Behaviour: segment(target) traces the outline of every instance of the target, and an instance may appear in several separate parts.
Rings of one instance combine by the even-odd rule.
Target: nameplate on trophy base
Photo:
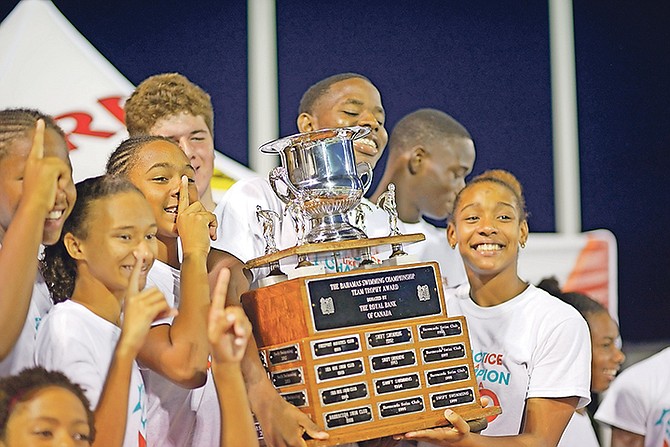
[[[356,335],[344,337],[333,339],[323,340],[312,342],[312,351],[315,358],[323,357],[350,352],[355,352],[360,351],[360,338]]]
[[[422,396],[415,396],[417,397],[406,398],[398,400],[379,403],[378,406],[379,413],[381,418],[385,418],[404,415],[412,413],[416,413],[424,410],[425,408]]]
[[[448,322],[443,322],[432,324],[419,325],[419,339],[424,340],[438,338],[444,338],[454,336],[462,335],[463,332],[462,327],[459,321],[452,321]]]
[[[419,388],[421,384],[418,372],[403,375],[378,379],[373,380],[375,391],[377,395],[399,392]]]
[[[298,408],[308,406],[308,399],[306,391],[300,390],[302,391],[289,392],[280,394],[285,400]]]
[[[364,373],[363,359],[353,359],[345,361],[316,366],[315,370],[316,374],[317,382],[319,382],[336,379],[351,377],[360,375]]]
[[[425,348],[421,350],[423,359],[425,363],[430,363],[463,358],[467,355],[464,342],[455,344],[443,345]]]
[[[476,397],[473,388],[469,388],[465,389],[462,389],[438,393],[434,393],[430,395],[432,409],[441,409],[474,402]]]
[[[286,347],[272,350],[268,350],[269,363],[272,365],[276,365],[284,363],[289,363],[300,359],[300,349],[298,345],[293,345]]]
[[[366,338],[369,348],[375,348],[408,343],[412,341],[412,331],[408,328],[402,328],[397,330],[372,332],[366,333]]]
[[[433,386],[457,382],[470,379],[469,367],[466,364],[461,366],[457,366],[438,369],[425,371],[426,382],[427,386]]]
[[[327,441],[311,439],[305,441],[309,447],[331,446],[362,441],[446,424],[444,408],[452,408],[468,421],[480,421],[499,412],[499,407],[482,408],[476,382],[467,326],[463,317],[447,316],[438,264],[431,262],[390,267],[383,266],[347,272],[295,278],[245,293],[242,297],[242,304],[253,325],[255,337],[272,382],[283,397],[321,424],[331,436]]]
[[[362,382],[333,388],[321,390],[321,402],[325,405],[329,405],[368,397],[369,395],[367,386],[365,382]]]

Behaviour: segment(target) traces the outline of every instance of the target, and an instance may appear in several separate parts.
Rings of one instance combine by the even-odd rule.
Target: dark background
[[[279,0],[277,5],[280,106],[280,136],[296,133],[295,120],[300,95],[314,82],[337,72],[354,71],[367,75],[382,92],[389,131],[402,116],[420,107],[436,107],[451,114],[466,126],[474,137],[477,153],[474,174],[489,168],[507,168],[524,184],[532,232],[555,232],[552,150],[548,15],[548,3],[533,0],[502,2],[492,0],[396,2]],[[607,228],[617,236],[619,253],[619,305],[622,335],[626,342],[654,342],[670,340],[670,293],[666,292],[670,273],[670,186],[670,1],[618,1],[576,0],[574,4],[583,230]],[[91,2],[56,0],[55,5],[95,47],[135,85],[151,74],[178,70],[209,92],[214,100],[217,150],[247,165],[247,73],[246,2],[240,0]],[[17,4],[16,0],[0,2],[0,21]],[[376,171],[378,179],[385,162],[383,158]]]

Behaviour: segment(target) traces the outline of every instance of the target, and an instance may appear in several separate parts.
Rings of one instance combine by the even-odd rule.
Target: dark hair
[[[365,76],[355,73],[348,72],[332,75],[320,81],[309,87],[302,97],[299,106],[299,114],[306,113],[312,114],[315,105],[322,96],[328,92],[333,84],[346,80],[354,78],[362,79],[372,84],[372,82]]]
[[[465,127],[448,114],[439,110],[430,108],[423,108],[415,111],[403,117],[395,126],[391,134],[389,141],[389,148],[393,151],[409,149],[415,145],[420,143],[425,144],[438,140],[442,140],[450,138],[460,138],[473,139]]]
[[[106,174],[113,176],[118,176],[127,177],[130,170],[134,167],[139,149],[150,143],[158,141],[166,141],[178,147],[177,143],[168,138],[160,136],[155,136],[143,135],[129,138],[121,142],[109,157],[106,166]]]
[[[77,199],[70,215],[65,222],[59,241],[55,244],[45,248],[43,258],[41,262],[41,272],[50,291],[54,303],[62,302],[70,298],[74,290],[77,273],[76,262],[71,258],[64,245],[64,237],[68,232],[81,239],[87,239],[89,228],[88,224],[93,202],[116,194],[131,191],[142,194],[134,185],[124,178],[105,175],[86,179],[76,184],[77,194]]]
[[[537,287],[544,290],[550,294],[571,305],[588,321],[588,316],[591,315],[601,313],[601,312],[608,313],[606,308],[600,303],[586,295],[578,292],[563,292],[560,288],[558,281],[555,277],[549,277],[541,280]]]
[[[521,216],[520,217],[521,220],[526,220],[528,216],[522,187],[519,181],[513,174],[508,171],[500,169],[496,169],[492,170],[488,170],[469,181],[466,185],[456,196],[453,207],[453,211],[455,212],[460,201],[463,193],[472,186],[480,183],[489,182],[501,185],[508,189],[515,195]]]
[[[52,117],[34,109],[18,108],[0,110],[0,159],[4,157],[10,144],[17,139],[27,136],[28,133],[34,129],[38,119],[42,119],[45,123],[45,129],[52,129],[65,139],[65,135],[62,129],[56,123]]]
[[[94,414],[90,407],[90,403],[80,386],[74,383],[62,373],[57,371],[48,371],[40,366],[22,370],[18,375],[0,378],[0,439],[4,439],[8,421],[17,403],[22,403],[31,400],[37,392],[45,388],[53,386],[65,389],[73,393],[82,403],[86,411],[90,434],[89,443],[93,442],[95,438]]]

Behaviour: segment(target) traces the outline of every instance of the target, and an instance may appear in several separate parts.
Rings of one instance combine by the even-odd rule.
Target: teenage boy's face
[[[200,198],[209,189],[214,167],[214,147],[213,138],[205,122],[204,118],[200,115],[196,116],[182,112],[182,113],[158,120],[150,131],[151,135],[167,137],[175,141],[184,152],[195,170],[195,179],[198,192]]]
[[[0,224],[2,228],[2,235],[6,231],[14,217],[23,193],[23,182],[26,163],[32,147],[34,131],[30,131],[23,137],[15,139],[10,145],[5,156],[0,159]],[[66,188],[58,190],[56,197],[56,201],[51,213],[45,218],[42,242],[46,245],[51,245],[58,241],[65,221],[73,208],[76,195],[76,191],[70,175]],[[52,129],[46,128],[44,136],[44,157],[57,157],[70,166],[70,162],[66,143],[62,136]]]
[[[381,156],[388,140],[388,134],[384,126],[385,114],[379,91],[369,82],[360,78],[350,78],[331,85],[329,89],[316,101],[311,114],[302,114],[298,119],[298,129],[303,132],[329,128],[336,128],[352,126],[367,126],[371,127],[371,133],[365,138],[356,140],[354,145],[356,160],[360,162],[369,162],[373,168]]]

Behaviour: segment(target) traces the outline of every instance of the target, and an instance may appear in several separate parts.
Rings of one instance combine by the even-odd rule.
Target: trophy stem
[[[312,228],[305,238],[305,243],[317,243],[339,241],[357,239],[364,239],[368,237],[360,230],[348,223],[344,214],[335,214],[311,219]]]

